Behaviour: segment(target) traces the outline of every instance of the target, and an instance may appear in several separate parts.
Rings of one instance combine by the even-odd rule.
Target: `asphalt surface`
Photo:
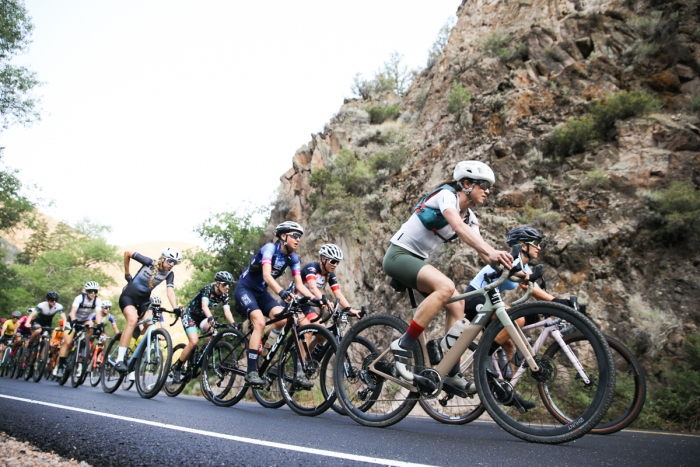
[[[141,399],[134,389],[127,392],[120,389],[110,395],[88,385],[76,389],[51,382],[34,383],[0,378],[0,430],[47,451],[52,450],[63,456],[85,461],[95,466],[174,465],[212,466],[217,465],[253,466],[378,465],[374,464],[308,452],[315,449],[409,463],[446,466],[499,465],[537,466],[589,466],[593,465],[634,466],[700,466],[700,436],[672,433],[628,431],[606,436],[589,435],[570,443],[554,446],[533,444],[519,440],[491,423],[477,422],[464,426],[447,426],[426,418],[410,417],[391,427],[382,429],[364,427],[331,411],[314,418],[301,417],[284,407],[276,410],[266,409],[254,403],[242,402],[231,408],[219,408],[202,398],[182,396],[173,399],[161,394],[150,400]],[[11,399],[1,396],[10,396],[107,414],[166,424],[172,427],[155,426]],[[302,447],[302,452],[274,446],[264,446],[228,439],[216,438],[219,434]],[[197,433],[178,431],[177,427],[202,431]]]

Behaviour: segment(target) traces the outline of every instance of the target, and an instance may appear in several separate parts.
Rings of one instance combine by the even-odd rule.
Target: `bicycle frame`
[[[153,316],[152,316],[137,323],[137,326],[148,323],[151,323],[146,330],[143,338],[136,347],[127,363],[127,367],[129,372],[133,371],[137,360],[145,348],[151,348],[151,335],[153,331],[159,327],[159,321],[156,321]],[[147,352],[147,363],[150,364],[151,353]]]

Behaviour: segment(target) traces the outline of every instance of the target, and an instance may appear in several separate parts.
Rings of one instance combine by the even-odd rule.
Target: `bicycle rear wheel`
[[[515,436],[531,442],[554,444],[571,441],[584,435],[596,426],[607,410],[614,394],[615,376],[610,350],[601,332],[587,317],[570,308],[553,302],[532,302],[513,307],[509,311],[512,320],[523,317],[530,317],[540,323],[551,322],[556,319],[564,320],[556,328],[571,328],[585,337],[572,350],[571,358],[560,352],[561,358],[553,358],[545,354],[545,345],[541,345],[534,357],[540,371],[532,372],[524,362],[520,368],[525,369],[519,377],[517,370],[511,382],[497,381],[490,351],[496,337],[503,327],[499,320],[494,320],[486,329],[477,349],[475,359],[475,373],[479,396],[492,419],[504,429]],[[551,414],[540,397],[542,390],[548,394],[549,400],[570,417],[573,422],[564,425]],[[544,337],[545,327],[533,327],[522,332],[536,343],[539,336]],[[535,406],[526,411],[524,404],[530,403]],[[553,343],[554,339],[551,334],[546,340]],[[580,364],[584,375],[575,367]]]
[[[161,390],[169,372],[172,358],[172,346],[171,339],[168,332],[164,329],[155,329],[150,334],[150,344],[146,346],[138,357],[136,364],[136,387],[140,397],[148,399],[153,397]],[[144,338],[149,338],[148,335]]]
[[[122,333],[117,333],[110,341],[106,348],[104,361],[101,367],[101,382],[102,388],[105,393],[114,393],[122,382],[125,375],[117,371],[114,367],[117,361],[119,343]]]
[[[485,412],[485,408],[476,394],[464,398],[451,392],[446,391],[443,384],[443,390],[436,398],[428,399],[420,398],[420,404],[424,411],[432,418],[442,423],[456,425],[460,425],[472,422],[478,418]],[[477,343],[472,343],[462,357],[461,366],[461,371],[468,380],[474,382],[474,377],[473,372],[474,368],[473,361],[475,352],[477,348]]]
[[[615,394],[611,404],[603,418],[596,427],[590,431],[594,434],[609,434],[617,432],[632,424],[641,412],[646,398],[646,383],[643,369],[640,363],[628,348],[620,341],[610,336],[605,336],[607,342],[611,349],[616,371],[616,379]],[[548,410],[564,425],[572,422],[565,413],[560,413],[557,407],[545,391],[541,391],[541,395]],[[582,334],[570,334],[564,337],[564,342],[574,349],[577,344],[586,339]],[[562,349],[557,343],[548,348],[545,354],[555,359],[562,353]]]
[[[326,354],[332,354],[333,361],[337,350],[337,346],[334,336],[324,327],[316,325],[308,325],[298,328],[297,333],[303,352],[303,357],[300,354],[293,339],[289,337],[286,342],[285,348],[280,360],[278,367],[281,371],[278,381],[284,400],[291,409],[299,415],[310,416],[316,416],[326,411],[335,402],[335,391],[324,391],[321,386],[325,384],[325,374],[321,372],[321,363],[315,359],[307,344],[307,337],[310,341],[325,338]],[[304,358],[305,369],[304,374],[315,385],[310,389],[304,389],[297,384],[295,374],[303,368],[299,358]]]
[[[63,386],[69,380],[71,375],[71,371],[73,368],[75,361],[75,348],[72,348],[66,360],[63,377],[59,378],[58,381],[59,385]]]
[[[34,364],[33,377],[33,382],[39,382],[43,376],[45,368],[47,364],[49,347],[49,342],[42,339],[39,345],[39,350]]]
[[[26,359],[25,357],[23,378],[26,382],[32,377],[34,369],[34,363],[37,359],[38,349],[38,342],[32,347],[25,351]]]
[[[373,363],[375,369],[394,378],[398,378],[395,371],[393,355],[389,349],[392,342],[402,336],[408,327],[406,323],[394,316],[383,314],[375,314],[357,322],[343,338],[338,349],[338,361],[350,362],[357,371],[349,376],[345,372],[345,365],[336,365],[334,371],[334,382],[338,398],[350,417],[362,425],[377,427],[391,426],[406,417],[418,402],[419,393],[410,391],[401,385],[374,372],[369,368]],[[408,368],[415,373],[422,371],[423,357],[421,345],[415,345],[413,351],[413,363],[419,365]],[[376,348],[376,353],[362,343],[361,338],[367,339]]]
[[[243,398],[248,388],[245,384],[244,377],[247,367],[247,348],[248,342],[245,336],[239,331],[229,327],[216,335],[210,343],[202,363],[202,373],[201,380],[203,393],[213,404],[223,407],[233,406]]]
[[[24,343],[21,343],[14,355],[14,368],[12,378],[18,379],[22,375],[23,371],[23,366],[25,349],[24,348]]]
[[[176,383],[173,378],[173,366],[179,359],[183,349],[186,347],[186,344],[180,343],[173,348],[173,353],[171,365],[171,370],[168,375],[162,390],[170,397],[175,397],[183,391],[189,381],[190,380],[183,379],[180,383]],[[186,371],[189,365],[189,358],[188,361],[184,363],[183,370]]]

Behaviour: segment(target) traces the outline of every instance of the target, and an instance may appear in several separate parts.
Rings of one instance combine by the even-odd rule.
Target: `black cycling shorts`
[[[127,306],[132,306],[136,308],[138,312],[138,319],[140,319],[146,312],[151,303],[150,299],[150,295],[146,296],[133,296],[126,293],[122,293],[119,299],[119,306],[122,311],[122,313]]]

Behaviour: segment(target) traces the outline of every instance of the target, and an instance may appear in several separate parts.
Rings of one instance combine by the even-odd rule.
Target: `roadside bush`
[[[452,84],[452,88],[447,97],[447,102],[448,104],[447,111],[458,116],[462,114],[463,110],[470,104],[471,96],[469,89],[455,81]]]
[[[367,111],[370,117],[370,124],[380,124],[387,120],[394,120],[399,117],[400,113],[400,109],[398,105],[390,105],[388,106],[376,105],[368,108]]]
[[[698,232],[700,232],[700,193],[690,181],[673,182],[668,189],[645,192],[643,196],[647,204],[648,211],[646,217],[645,222],[650,229],[654,239],[671,245],[688,241],[694,243],[698,242]]]
[[[586,188],[596,188],[594,187],[602,188],[607,186],[609,182],[609,178],[605,172],[599,169],[595,169],[582,176],[581,180],[581,187]]]
[[[525,224],[541,228],[551,228],[556,226],[561,219],[561,215],[556,212],[546,212],[542,209],[536,208],[527,203],[526,204],[523,209],[516,217],[517,221],[521,224]]]
[[[501,29],[497,29],[483,39],[482,46],[486,53],[493,57],[500,57],[504,52],[512,40],[512,35],[509,33]]]
[[[570,119],[566,123],[555,128],[545,144],[545,153],[558,159],[570,156],[584,151],[586,144],[590,141],[598,138],[596,131],[596,125],[592,118],[588,117],[578,119]]]

